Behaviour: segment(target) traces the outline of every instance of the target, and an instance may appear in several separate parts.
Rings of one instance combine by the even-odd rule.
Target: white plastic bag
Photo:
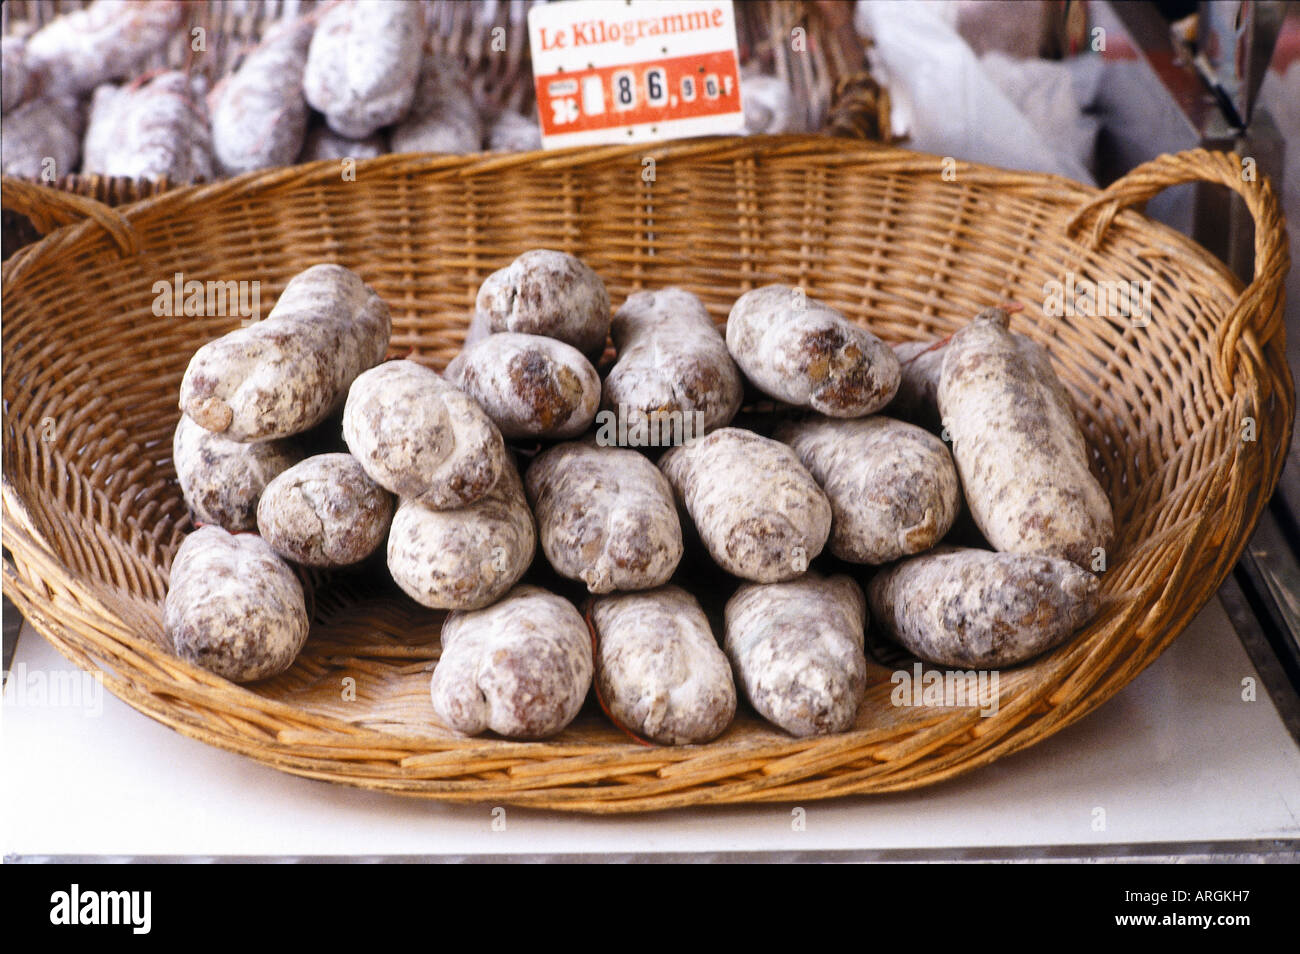
[[[999,86],[952,24],[952,11],[948,4],[898,3],[887,0],[860,0],[854,20],[857,31],[873,40],[872,62],[888,87],[891,96],[893,129],[908,134],[907,148],[1012,169],[1060,174],[1091,185],[1094,181],[1084,161],[1063,145],[1059,136],[1037,127]],[[1064,122],[1075,122],[1081,114],[1076,105],[1069,117],[1061,117]],[[1032,83],[1019,88],[1032,94]],[[1024,61],[1035,65],[1045,61]]]

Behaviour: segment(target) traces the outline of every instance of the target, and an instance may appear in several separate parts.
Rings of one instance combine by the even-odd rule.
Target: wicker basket
[[[359,164],[355,183],[324,162],[171,191],[119,210],[30,184],[4,181],[4,203],[46,223],[90,216],[20,252],[3,267],[5,430],[3,448],[4,591],[45,638],[137,709],[185,734],[298,775],[433,799],[521,804],[588,812],[629,812],[707,803],[802,800],[907,789],[953,777],[1044,738],[1103,703],[1151,662],[1207,602],[1238,556],[1280,473],[1294,413],[1294,391],[1284,360],[1282,289],[1288,262],[1285,229],[1269,183],[1240,181],[1236,157],[1199,151],[1158,158],[1101,192],[1057,178],[962,164],[945,182],[939,158],[829,137],[775,137],[478,157],[384,157]],[[312,639],[286,675],[243,688],[177,660],[162,647],[161,606],[171,559],[189,524],[169,456],[180,376],[197,345],[236,326],[237,318],[155,318],[153,284],[179,273],[201,280],[259,280],[268,305],[297,270],[327,259],[355,268],[393,306],[393,349],[441,368],[458,349],[478,283],[519,252],[540,245],[579,254],[605,278],[616,305],[633,289],[679,284],[700,295],[719,322],[740,293],[767,282],[795,283],[893,341],[945,335],[986,305],[1011,300],[1025,304],[1012,326],[1046,345],[1075,402],[1118,521],[1118,542],[1103,577],[1104,609],[1091,627],[1052,654],[1002,674],[999,711],[985,718],[974,708],[895,707],[890,700],[896,657],[878,656],[855,731],[822,739],[791,739],[744,709],[722,739],[708,745],[652,749],[629,743],[591,704],[563,735],[546,744],[454,738],[433,724],[427,689],[442,616],[410,602],[378,574],[338,576],[318,592]],[[1206,179],[1242,194],[1256,222],[1256,277],[1246,289],[1199,246],[1127,208],[1172,185]],[[1045,317],[1043,284],[1070,271],[1094,279],[1151,280],[1155,319],[1145,329],[1109,319]],[[642,181],[643,156],[656,157],[655,182]],[[1257,440],[1242,441],[1247,416]]]

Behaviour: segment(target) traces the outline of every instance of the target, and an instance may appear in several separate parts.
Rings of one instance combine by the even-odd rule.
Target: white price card
[[[736,133],[743,128],[734,8],[731,0],[569,0],[532,6],[529,12],[529,33],[543,147],[642,142],[703,135]]]

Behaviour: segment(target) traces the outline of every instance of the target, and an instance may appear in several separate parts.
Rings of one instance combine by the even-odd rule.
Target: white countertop
[[[18,698],[15,678],[6,685],[3,712],[3,853],[10,857],[64,855],[343,856],[706,852],[936,849],[1023,846],[1081,846],[1255,841],[1300,838],[1300,757],[1216,598],[1157,662],[1100,710],[1046,741],[957,780],[909,793],[807,803],[804,830],[794,830],[791,805],[710,808],[631,817],[588,817],[506,807],[505,830],[494,830],[492,807],[444,805],[300,779],[181,736],[104,693],[99,709],[53,707]],[[14,673],[69,671],[73,667],[25,625],[14,658]],[[1242,701],[1242,680],[1256,679],[1256,702]]]

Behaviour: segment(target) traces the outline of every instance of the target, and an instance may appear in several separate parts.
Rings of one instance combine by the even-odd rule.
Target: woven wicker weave
[[[828,137],[775,137],[482,157],[386,157],[359,164],[356,182],[344,182],[329,162],[170,191],[117,211],[45,188],[5,180],[4,204],[46,222],[95,215],[19,252],[3,269],[5,427],[3,453],[4,590],[39,632],[79,666],[103,670],[111,692],[180,732],[299,775],[411,795],[598,812],[638,811],[705,803],[801,800],[912,788],[949,778],[1040,740],[1099,706],[1152,661],[1208,600],[1237,557],[1280,472],[1294,414],[1294,391],[1283,359],[1282,284],[1289,257],[1277,200],[1267,182],[1242,182],[1236,157],[1198,151],[1156,159],[1101,193],[1054,177],[959,164],[955,181],[944,181],[939,158]],[[796,283],[892,341],[944,335],[993,302],[1023,302],[1012,326],[1046,345],[1074,400],[1119,524],[1098,620],[1064,647],[1002,676],[999,709],[894,707],[890,700],[896,655],[871,666],[871,684],[854,732],[820,739],[793,740],[744,710],[723,738],[704,747],[648,748],[630,744],[592,705],[553,743],[454,739],[434,725],[427,694],[440,620],[367,572],[339,578],[319,590],[312,638],[289,673],[240,688],[178,660],[162,648],[161,614],[169,563],[189,524],[169,457],[180,376],[197,345],[236,326],[237,318],[155,318],[153,284],[179,273],[196,280],[260,280],[267,306],[297,270],[327,259],[355,268],[393,306],[395,348],[439,368],[457,351],[478,283],[519,252],[540,245],[579,254],[605,278],[615,305],[634,289],[679,284],[699,294],[719,321],[740,293],[767,282]],[[1176,183],[1217,181],[1243,195],[1256,222],[1256,278],[1246,289],[1199,246],[1127,208]],[[1154,318],[1147,328],[1100,318],[1045,318],[1044,283],[1070,272],[1093,279],[1151,280]],[[645,155],[657,158],[654,182],[641,179]],[[1242,441],[1244,418],[1254,418],[1256,441]]]

